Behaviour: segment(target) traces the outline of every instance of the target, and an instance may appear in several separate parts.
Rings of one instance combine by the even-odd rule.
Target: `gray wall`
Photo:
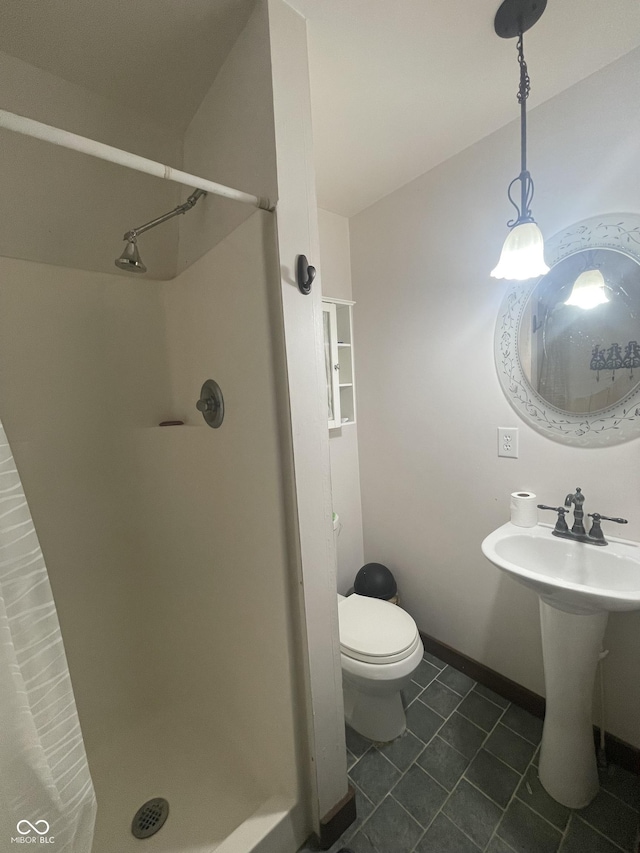
[[[490,278],[506,233],[505,221],[513,213],[505,195],[508,182],[519,172],[519,126],[514,122],[370,207],[350,221],[358,387],[358,425],[366,560],[381,560],[396,572],[404,604],[424,631],[539,693],[544,692],[537,597],[497,571],[479,552],[483,537],[509,518],[509,493],[517,489],[534,490],[543,502],[556,503],[568,492],[582,485],[590,508],[630,518],[625,535],[640,540],[639,441],[597,450],[567,448],[542,437],[518,419],[501,392],[493,362],[493,333],[505,285]],[[640,201],[640,117],[634,97],[640,73],[640,50],[634,52],[530,112],[530,166],[537,188],[533,210],[546,236],[575,221],[604,212],[638,211]],[[606,683],[611,732],[639,746],[640,660],[640,613],[611,615],[607,635]],[[497,426],[520,427],[520,458],[497,458]]]

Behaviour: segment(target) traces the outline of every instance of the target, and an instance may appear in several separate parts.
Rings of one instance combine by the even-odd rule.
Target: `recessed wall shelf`
[[[344,300],[325,298],[323,302],[323,323],[325,364],[327,383],[328,426],[331,430],[356,423],[355,388],[353,353],[353,335],[352,310],[353,302]]]

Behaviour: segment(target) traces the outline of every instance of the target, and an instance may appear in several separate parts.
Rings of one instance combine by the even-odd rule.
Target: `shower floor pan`
[[[197,725],[178,724],[176,715],[130,727],[123,731],[104,733],[102,746],[92,749],[88,743],[88,756],[98,804],[98,813],[92,853],[222,853],[268,853],[295,848],[294,841],[288,842],[290,817],[294,802],[284,797],[271,796],[257,785],[243,768],[227,743],[217,743],[222,739],[210,736],[203,737]],[[155,835],[141,840],[132,835],[131,824],[134,816],[145,801],[161,796],[170,803],[167,821]]]

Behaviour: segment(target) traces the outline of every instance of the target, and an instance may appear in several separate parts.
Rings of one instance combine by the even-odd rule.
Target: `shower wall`
[[[277,297],[272,216],[258,212],[178,278],[162,286],[175,417],[185,420],[186,426],[155,430],[140,449],[143,518],[151,564],[162,582],[154,586],[153,609],[159,656],[174,662],[165,685],[166,696],[202,715],[238,744],[249,765],[262,775],[266,789],[295,792],[295,698],[290,664],[292,653],[288,609],[287,555],[278,413],[274,391],[276,381],[270,304]],[[225,400],[225,421],[219,430],[210,429],[194,406],[203,380],[212,377],[220,384]]]
[[[259,772],[266,787],[298,795],[294,723],[301,711],[292,679],[293,655],[287,577],[291,576],[285,529],[283,479],[286,463],[280,456],[280,443],[289,433],[288,423],[277,420],[277,384],[285,384],[275,217],[240,203],[210,195],[187,217],[179,217],[178,277],[162,287],[175,415],[187,422],[184,452],[167,442],[168,463],[179,466],[164,482],[182,482],[182,487],[168,494],[165,508],[183,522],[172,548],[166,540],[167,525],[162,512],[154,513],[159,529],[154,544],[172,582],[159,593],[170,608],[179,600],[185,613],[193,606],[195,614],[167,631],[165,618],[158,628],[173,648],[181,650],[172,696],[190,696],[200,689],[203,705]],[[266,2],[258,2],[184,134],[184,169],[245,191],[278,200],[268,10]],[[217,433],[207,427],[194,405],[204,380],[211,377],[221,385],[227,407],[224,425]],[[158,437],[165,442],[181,440],[176,432]],[[140,481],[154,482],[152,472]]]
[[[141,712],[150,685],[155,685],[153,648],[149,647],[147,581],[132,488],[133,437],[146,432],[172,412],[162,309],[157,282],[136,282],[135,288],[124,278],[4,258],[0,258],[0,411],[19,470],[48,567],[60,619],[81,720],[88,745],[102,737],[106,726],[118,719],[124,726]]]

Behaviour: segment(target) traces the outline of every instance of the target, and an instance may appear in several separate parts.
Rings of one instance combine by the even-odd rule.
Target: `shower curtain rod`
[[[255,196],[199,177],[143,157],[85,137],[0,109],[0,127],[45,141],[148,174],[244,203],[253,205],[260,209],[271,211],[275,210],[275,205],[267,198]]]

